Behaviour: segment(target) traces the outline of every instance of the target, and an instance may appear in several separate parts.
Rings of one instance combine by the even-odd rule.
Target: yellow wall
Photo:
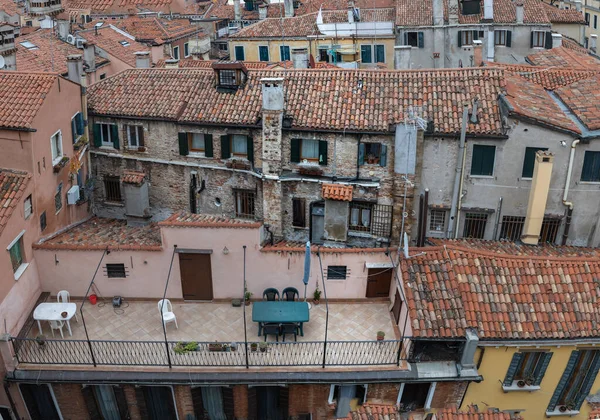
[[[483,358],[478,371],[483,378],[482,383],[470,383],[461,408],[465,409],[468,405],[476,404],[480,407],[490,406],[502,410],[523,410],[523,416],[527,419],[544,419],[546,409],[566,366],[572,350],[577,350],[576,346],[553,347],[541,345],[539,349],[546,349],[554,353],[541,383],[541,389],[532,392],[522,391],[503,392],[502,384],[514,353],[520,350],[515,347],[485,347]],[[590,408],[587,402],[584,402],[578,416],[571,418],[582,419],[588,419]],[[591,394],[600,390],[599,374],[591,388]],[[534,347],[521,347],[522,350],[537,349]],[[579,349],[591,348],[587,346]],[[478,360],[479,354],[474,359]]]
[[[376,40],[372,38],[352,39],[331,39],[315,40],[299,40],[287,39],[283,43],[281,39],[245,40],[235,40],[233,39],[229,41],[229,50],[231,59],[235,60],[235,45],[243,45],[245,50],[245,61],[259,61],[259,54],[258,47],[262,45],[269,45],[269,62],[277,62],[281,61],[279,46],[286,45],[290,47],[290,51],[296,48],[308,48],[317,62],[319,55],[318,50],[320,46],[329,46],[333,44],[340,45],[341,48],[350,47],[354,44],[359,52],[355,56],[343,54],[342,57],[343,61],[351,61],[360,60],[360,44],[367,44],[377,45],[381,44],[385,45],[385,63],[389,69],[394,69],[394,50],[395,40],[392,38],[377,38]]]
[[[582,12],[584,17],[586,12],[590,14],[590,26],[583,25],[585,38],[588,38],[592,34],[600,35],[600,0],[582,0]],[[583,44],[585,39],[580,39],[580,35],[577,35],[579,31],[573,28],[579,25],[558,24],[552,24],[552,30],[571,37]],[[575,9],[575,0],[565,0],[565,7]],[[598,23],[596,28],[593,27],[594,21],[594,16],[597,16]],[[550,5],[553,0],[542,0]],[[555,0],[553,5],[556,6],[560,1]]]

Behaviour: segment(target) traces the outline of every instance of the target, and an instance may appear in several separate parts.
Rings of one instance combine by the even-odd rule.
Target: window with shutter
[[[49,385],[45,384],[18,384],[29,415],[32,420],[58,420],[62,418],[53,396]]]
[[[522,174],[522,178],[532,178],[534,169],[535,158],[537,151],[547,151],[549,148],[531,147],[526,147],[523,165]]]
[[[269,60],[269,50],[268,46],[259,46],[259,60],[261,61],[268,62]]]
[[[328,150],[328,145],[327,141],[323,140],[319,141],[319,164],[323,166],[327,166],[328,160],[328,154],[327,156]]]
[[[600,152],[590,151],[585,151],[584,159],[581,176],[581,181],[588,182],[600,182]]]
[[[537,389],[541,383],[553,353],[545,351],[536,351],[524,351],[515,353],[512,359],[503,382],[503,388],[505,391],[518,390],[527,390],[529,391]]]
[[[234,47],[235,59],[237,61],[244,61],[245,59],[245,54],[244,47],[242,46],[236,46]]]
[[[290,161],[293,163],[299,163],[301,154],[300,153],[301,139],[291,139],[291,150]]]
[[[419,34],[422,34],[422,32],[406,32],[405,35],[405,45],[411,46],[414,47],[418,47],[419,45]]]
[[[473,176],[492,176],[493,174],[495,157],[495,146],[479,145],[473,145],[473,150],[471,166],[471,170],[470,174]]]
[[[230,158],[231,154],[230,136],[228,135],[222,135],[221,138],[221,157],[222,159],[226,159]]]
[[[178,133],[178,137],[179,153],[180,155],[185,156],[189,155],[189,151],[188,138],[187,133]]]
[[[361,62],[364,64],[369,64],[373,62],[372,57],[372,50],[371,45],[361,45]]]
[[[385,63],[385,46],[383,45],[375,45],[375,61],[378,63]]]
[[[280,46],[280,60],[283,61],[289,61],[290,59],[290,47],[288,46]]]

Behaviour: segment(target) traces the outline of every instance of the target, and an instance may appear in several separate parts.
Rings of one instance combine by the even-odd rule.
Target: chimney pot
[[[85,42],[83,47],[83,59],[88,68],[88,72],[92,72],[96,70],[95,61],[95,47],[94,43],[89,42]]]
[[[240,4],[240,0],[234,0],[234,20],[239,21],[242,19],[241,8]]]
[[[434,26],[443,26],[444,22],[444,17],[443,0],[433,0],[433,20]]]
[[[268,10],[268,6],[265,4],[261,4],[259,7],[259,20],[263,20],[266,19]]]
[[[581,12],[582,10],[582,4],[581,0],[575,0],[574,3],[575,3],[575,7],[578,12]]]
[[[284,82],[284,78],[261,78],[262,89],[263,105],[263,110],[274,111],[283,111],[284,107],[283,86]]]
[[[133,53],[136,57],[136,68],[150,68],[150,53],[147,51],[140,51]]]
[[[304,48],[299,49],[291,49],[291,57],[294,68],[299,69],[305,69],[309,67],[309,60],[308,49]]]
[[[553,33],[551,34],[552,38],[552,48],[557,48],[562,46],[562,35],[557,33]]]
[[[58,19],[57,22],[58,37],[62,40],[66,40],[70,32],[70,24],[69,20],[63,19]]]
[[[526,218],[521,239],[524,244],[533,245],[537,245],[538,243],[545,211],[550,185],[554,157],[553,153],[545,151],[538,151],[535,156],[534,169],[529,198]]]
[[[293,0],[284,0],[284,7],[285,17],[293,17],[295,13],[294,9]]]
[[[519,0],[516,4],[516,23],[521,24],[525,23],[524,22],[524,6],[522,0]]]
[[[412,46],[394,46],[394,69],[411,69],[411,52]]]

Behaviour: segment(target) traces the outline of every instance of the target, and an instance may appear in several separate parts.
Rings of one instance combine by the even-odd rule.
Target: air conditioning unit
[[[67,195],[67,201],[68,205],[75,205],[79,199],[80,197],[80,192],[79,187],[78,185],[74,185],[68,190]]]
[[[68,33],[66,41],[70,44],[75,45],[76,41],[76,39],[73,35],[69,34]]]
[[[77,38],[79,39],[76,39],[76,47],[80,49],[83,49],[86,42],[86,40],[81,38]]]

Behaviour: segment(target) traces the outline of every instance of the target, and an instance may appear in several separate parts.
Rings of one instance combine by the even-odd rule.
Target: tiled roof
[[[15,39],[17,66],[18,71],[33,72],[53,72],[65,75],[68,71],[67,66],[67,56],[74,54],[83,54],[82,50],[76,48],[75,46],[60,40],[54,35],[52,29],[39,29],[39,30]],[[27,49],[21,44],[26,41],[29,41],[38,48]]]
[[[396,5],[396,17],[395,21],[397,26],[429,26],[433,24],[433,0],[424,0],[420,1],[408,0],[397,0]]]
[[[456,407],[443,409],[436,414],[436,418],[439,420],[520,420],[523,418],[519,415],[512,415],[506,412],[502,412],[496,409],[490,408],[484,411],[480,411],[476,406],[469,406],[466,411],[459,411]]]
[[[146,174],[142,172],[130,171],[124,171],[123,174],[122,182],[124,183],[136,185],[141,185],[143,182],[145,178]]]
[[[545,255],[534,255],[529,251],[525,251],[525,255],[516,255],[504,248],[501,242],[489,242],[478,249],[471,240],[471,246],[466,247],[455,241],[445,241],[442,246],[421,248],[419,253],[410,259],[401,261],[404,282],[413,334],[420,337],[464,337],[466,328],[474,328],[481,339],[524,339],[600,337],[600,284],[600,258],[596,255],[571,256],[572,249],[568,246],[563,254],[561,247],[551,247],[545,250]],[[499,249],[494,249],[495,244],[500,244]]]
[[[555,91],[560,98],[586,127],[591,130],[596,130],[600,129],[600,75],[578,81],[566,86],[560,88]]]
[[[243,61],[247,69],[279,69],[284,68],[288,69],[293,68],[293,64],[291,61],[275,62],[274,63],[261,61]],[[212,64],[219,61],[215,60],[199,60],[191,58],[184,58],[178,60],[178,68],[195,68],[212,69]],[[332,64],[324,62],[315,62],[315,68],[320,69],[338,69],[338,67]],[[154,67],[158,68],[165,68],[167,59],[159,59]]]
[[[564,35],[563,34],[562,42],[562,46],[568,49],[570,49],[580,53],[586,54],[588,53],[586,48],[581,45],[575,40]]]
[[[155,224],[137,227],[127,226],[126,220],[107,219],[94,217],[65,231],[41,243],[34,244],[34,248],[43,249],[88,250],[102,250],[106,249],[115,250],[137,250],[160,251],[162,247],[160,228]]]
[[[0,127],[7,128],[33,129],[32,124],[35,117],[42,105],[46,96],[49,92],[58,77],[56,74],[33,73],[26,73],[7,71],[0,71]]]
[[[193,227],[216,228],[257,228],[262,226],[262,222],[250,220],[233,219],[205,214],[195,214],[187,212],[180,212],[174,214],[164,221],[158,224],[162,226],[177,227]]]
[[[543,7],[549,19],[553,23],[574,23],[585,24],[586,22],[583,16],[582,12],[576,10],[576,8],[564,9],[560,9],[544,2],[539,2],[539,6]]]
[[[520,76],[514,75],[507,75],[506,79],[507,83],[505,100],[509,103],[512,108],[509,113],[519,115],[540,123],[553,126],[576,133],[581,133],[581,131],[569,117],[563,112],[555,101],[543,87]]]
[[[396,408],[394,405],[382,405],[366,403],[359,407],[354,411],[351,411],[346,418],[348,420],[392,420],[401,419]]]
[[[344,244],[337,244],[333,245],[329,244],[325,244],[321,245],[311,245],[311,253],[315,253],[318,251],[325,253],[385,253],[387,249],[385,248],[372,248],[352,247],[348,247]],[[299,241],[292,241],[280,239],[271,244],[266,244],[261,248],[261,252],[285,252],[304,253],[306,248],[306,243]]]
[[[120,33],[116,30],[109,26],[106,27],[102,26],[97,31],[93,30],[78,31],[77,35],[89,42],[93,43],[107,53],[132,67],[136,67],[136,59],[135,52],[144,51],[149,51],[148,47]],[[125,40],[129,45],[122,45]]]
[[[379,131],[390,132],[393,125],[404,121],[404,110],[411,106],[420,106],[423,110],[423,118],[434,122],[435,132],[452,134],[460,132],[461,120],[461,102],[479,97],[479,122],[468,126],[468,133],[503,135],[497,98],[504,88],[504,71],[494,68],[454,69],[394,71],[344,70],[296,70],[292,71],[250,70],[246,84],[234,93],[216,92],[212,72],[200,69],[130,69],[95,84],[89,88],[89,105],[91,113],[108,115],[141,116],[190,122],[201,122],[233,125],[240,124],[250,125],[258,123],[262,110],[262,95],[260,79],[264,77],[285,77],[286,113],[293,117],[292,127]]]
[[[158,45],[185,37],[189,37],[203,31],[199,26],[191,24],[188,19],[169,19],[153,17],[148,17],[142,18],[138,16],[109,22],[114,26],[132,35],[140,42],[147,42]]]
[[[21,7],[13,0],[0,0],[0,11],[2,11],[8,15],[22,14],[23,12]]]
[[[551,68],[543,68],[527,65],[509,65],[497,63],[490,63],[495,67],[500,66],[504,68],[506,73],[513,73],[533,82],[548,90],[553,90],[573,83],[580,80],[592,77],[600,73],[600,67],[599,70]]]
[[[178,6],[179,2],[171,0],[63,0],[63,4],[66,10],[75,9],[89,9],[94,13],[105,13],[109,14],[120,13],[128,13],[132,14],[140,11],[144,11],[183,12]]]
[[[322,184],[322,198],[327,199],[343,201],[352,201],[352,197],[353,189],[352,185],[328,184]]]
[[[534,65],[543,67],[572,68],[600,69],[600,61],[589,54],[576,51],[572,49],[563,46],[546,50],[527,56],[526,59]]]
[[[10,218],[16,207],[20,205],[20,201],[31,177],[31,175],[25,172],[4,169],[0,169],[0,235],[6,226]]]

